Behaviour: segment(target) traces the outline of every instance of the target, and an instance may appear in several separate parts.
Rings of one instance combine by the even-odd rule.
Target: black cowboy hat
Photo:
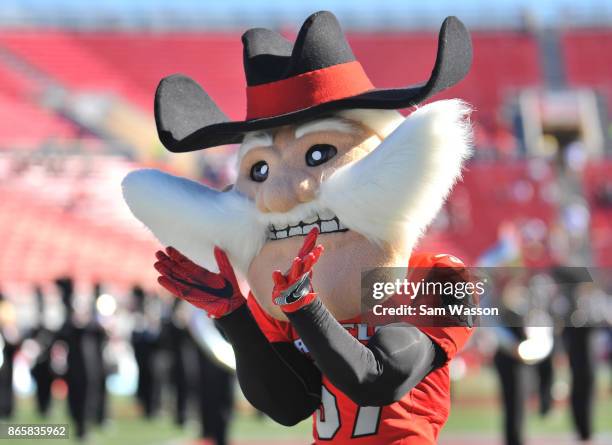
[[[278,33],[264,28],[249,29],[242,37],[244,49],[244,66],[247,83],[247,118],[243,121],[230,121],[200,86],[189,77],[178,74],[163,78],[157,89],[155,99],[155,119],[160,140],[167,149],[173,152],[187,152],[225,144],[240,143],[245,132],[285,125],[323,113],[356,108],[381,109],[400,109],[415,105],[462,80],[469,70],[472,60],[472,48],[469,33],[461,21],[454,17],[447,17],[442,24],[439,34],[437,58],[429,80],[424,83],[403,88],[383,89],[374,88],[353,53],[334,15],[326,10],[313,14],[304,22],[293,45]]]

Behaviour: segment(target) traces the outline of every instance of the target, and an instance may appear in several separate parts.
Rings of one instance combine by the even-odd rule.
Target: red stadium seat
[[[75,138],[78,133],[77,127],[72,123],[41,107],[36,105],[28,100],[12,95],[6,95],[0,94],[0,149],[15,146],[36,148],[47,142]]]
[[[592,29],[590,30],[568,30],[562,34],[561,41],[567,79],[569,85],[576,87],[583,87],[594,88],[603,94],[607,100],[608,110],[612,113],[612,63],[610,57],[610,49],[612,45],[612,31],[601,29]]]
[[[35,172],[33,168],[17,177],[0,183],[0,243],[3,247],[3,253],[0,257],[0,283],[20,283],[45,282],[63,274],[70,274],[83,281],[100,280],[126,286],[138,282],[150,285],[154,283],[156,274],[152,266],[154,251],[159,247],[152,237],[132,218],[128,218],[130,212],[120,199],[121,192],[118,178],[134,167],[120,161],[102,162],[93,169],[103,178],[107,178],[105,183],[85,177],[69,176],[75,172],[59,175],[47,175],[42,171]],[[57,193],[44,193],[45,190],[54,189],[59,180],[68,186]],[[74,196],[79,193],[87,206],[74,205]],[[92,215],[87,210],[97,206],[106,210]],[[100,193],[99,186],[106,192]]]
[[[439,250],[442,245],[456,249],[456,254],[462,256],[466,264],[474,264],[481,255],[498,241],[498,230],[501,224],[509,222],[521,229],[532,227],[536,229],[537,234],[542,236],[534,245],[545,248],[548,237],[548,230],[556,215],[556,204],[549,199],[549,189],[553,182],[554,177],[551,169],[545,169],[541,176],[532,176],[528,161],[519,161],[512,163],[471,163],[463,174],[463,181],[457,184],[445,208],[448,216],[448,224],[441,233],[431,229],[420,247],[428,250],[432,244]],[[524,263],[535,266],[545,266],[551,261],[547,250],[524,249]]]
[[[591,244],[594,264],[600,267],[608,267],[612,266],[612,160],[603,160],[597,162],[589,163],[584,170],[583,179],[583,184],[585,195],[588,201],[591,211],[591,219],[590,223],[591,235]]]

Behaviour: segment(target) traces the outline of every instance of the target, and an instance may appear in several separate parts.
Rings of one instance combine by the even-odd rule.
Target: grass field
[[[456,383],[453,395],[454,401],[451,415],[440,437],[440,444],[464,445],[499,443],[501,418],[496,397],[496,378],[489,369]],[[196,442],[198,429],[196,423],[189,423],[183,430],[174,426],[169,415],[162,415],[151,421],[142,420],[131,398],[114,397],[111,402],[111,420],[103,429],[93,429],[87,440],[87,444],[129,445],[184,444]],[[308,444],[311,436],[311,421],[306,421],[293,428],[285,428],[267,419],[260,419],[248,412],[239,412],[231,431],[232,443],[241,444],[264,444],[287,445]],[[547,418],[540,418],[534,406],[530,406],[527,422],[528,436],[541,438],[531,444],[568,443],[573,434],[568,410],[565,402],[560,400]],[[612,400],[607,372],[601,373],[598,384],[599,388],[595,413],[595,428],[599,436],[598,444],[612,443]],[[16,417],[11,421],[17,423],[42,423],[36,414],[31,399],[19,400]],[[67,423],[65,401],[55,400],[52,415],[45,421],[55,423]],[[21,445],[32,444],[58,443],[58,441],[46,440],[2,440],[0,445],[12,443]]]

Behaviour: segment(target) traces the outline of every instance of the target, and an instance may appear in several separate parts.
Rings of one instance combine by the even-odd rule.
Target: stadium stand
[[[31,97],[39,92],[39,88],[38,84],[32,81],[14,69],[11,69],[7,66],[0,63],[0,94],[13,97]]]
[[[152,283],[156,277],[153,269],[149,268],[156,243],[130,216],[128,211],[121,203],[120,179],[134,166],[121,160],[103,159],[81,159],[67,163],[49,162],[45,165],[24,163],[18,165],[0,157],[2,176],[0,183],[0,242],[4,248],[0,259],[0,277],[18,283],[46,282],[67,272],[83,281],[101,280],[127,286],[137,281]]]
[[[123,75],[90,52],[80,44],[79,38],[61,31],[52,32],[24,31],[13,33],[4,33],[0,35],[0,40],[4,48],[55,80],[69,87],[81,89],[106,89],[110,92],[123,93],[127,90]]]
[[[40,91],[40,85],[28,78],[18,71],[2,64],[0,60],[0,117],[0,149],[15,146],[34,148],[50,139],[68,139],[75,138],[77,134],[77,128],[69,122],[51,111],[43,109],[33,99]]]
[[[578,30],[569,30],[563,33],[561,38],[567,81],[570,86],[593,88],[603,95],[607,101],[608,110],[612,115],[612,64],[610,63],[609,50],[612,44],[612,32],[608,29],[580,29]]]
[[[541,162],[532,162],[522,160],[511,163],[470,163],[462,181],[456,186],[444,211],[446,222],[442,227],[435,225],[419,248],[426,250],[439,250],[444,245],[446,250],[451,249],[468,264],[474,264],[481,254],[498,241],[498,228],[505,223],[511,223],[520,228],[521,236],[524,246],[523,263],[534,266],[544,266],[550,263],[550,257],[545,246],[548,240],[549,230],[556,216],[557,206],[550,189],[554,186],[555,175],[549,164]]]
[[[239,35],[231,33],[170,33],[166,34],[94,32],[90,33],[38,32],[5,32],[0,35],[0,44],[38,69],[71,89],[105,90],[128,98],[150,112],[153,93],[160,78],[178,72],[190,75],[204,85],[211,96],[216,98],[229,116],[236,119],[242,118],[244,113],[244,76],[241,65],[242,50]],[[474,66],[469,75],[452,94],[467,98],[480,112],[493,112],[498,109],[505,96],[515,88],[539,85],[540,77],[536,41],[529,35],[511,31],[499,32],[475,33],[473,37],[475,52]],[[375,84],[382,87],[420,82],[428,77],[435,58],[437,42],[433,33],[353,34],[349,36],[356,55]],[[398,58],[404,52],[406,57]]]
[[[610,223],[612,220],[612,161],[607,160],[603,162],[589,163],[585,168],[583,176],[585,194],[591,209],[591,217],[590,226],[591,244],[593,252],[594,263],[601,267],[608,267],[612,266],[612,232],[610,229]]]
[[[0,121],[0,149],[11,147],[36,148],[49,141],[59,141],[69,139],[73,139],[77,136],[78,130],[72,123],[45,109],[32,102],[16,97],[6,96],[0,93],[0,115],[4,117]]]

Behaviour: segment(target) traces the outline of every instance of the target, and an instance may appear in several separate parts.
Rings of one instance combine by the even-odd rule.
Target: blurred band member
[[[226,445],[229,424],[231,420],[234,401],[233,395],[234,383],[234,373],[215,363],[204,353],[200,351],[199,356],[201,379],[199,386],[199,400],[202,432],[201,433],[202,437],[213,439],[216,445]]]
[[[552,374],[549,367],[553,343],[552,336],[552,329],[546,328],[529,328],[500,326],[495,328],[499,346],[494,358],[494,364],[499,376],[500,382],[501,398],[504,410],[504,437],[506,445],[522,445],[524,437],[524,417],[526,393],[525,380],[528,365],[536,365],[536,371],[539,377],[540,400],[542,414],[547,413],[550,408],[550,389]],[[536,342],[542,344],[535,353],[531,353],[531,348]]]
[[[552,267],[551,273],[559,285],[559,296],[565,299],[566,310],[565,315],[565,327],[562,333],[563,344],[569,361],[571,376],[570,403],[573,421],[579,440],[584,441],[590,441],[592,434],[592,418],[595,387],[595,359],[590,342],[593,329],[587,317],[584,322],[584,327],[574,327],[573,316],[579,312],[579,291],[582,283],[590,282],[590,276],[585,276],[585,269],[574,267],[565,267],[561,260],[559,265]],[[586,309],[586,304],[582,309]]]
[[[13,415],[14,407],[13,378],[13,359],[20,346],[20,340],[15,321],[15,312],[12,304],[5,299],[0,290],[0,418],[9,418]]]
[[[138,383],[136,396],[146,418],[150,418],[154,416],[158,408],[159,400],[160,384],[155,361],[159,346],[159,329],[151,325],[146,309],[145,298],[146,296],[144,291],[139,285],[133,287],[131,292],[133,301],[134,327],[132,334],[131,341],[138,369]]]
[[[87,403],[89,380],[87,373],[89,367],[87,362],[83,345],[86,323],[75,311],[73,306],[74,288],[72,279],[68,277],[62,277],[55,281],[65,308],[65,320],[58,334],[58,339],[64,342],[67,349],[67,369],[65,377],[68,388],[68,399],[69,413],[74,423],[75,436],[80,439],[84,438],[86,431]]]
[[[196,378],[198,368],[196,345],[187,327],[188,321],[188,315],[185,309],[181,308],[180,300],[174,300],[171,305],[170,312],[162,322],[161,340],[164,348],[169,353],[171,365],[170,370],[170,385],[175,395],[175,424],[184,425],[187,417],[187,413],[190,385]]]
[[[212,439],[216,445],[225,445],[227,441],[227,435],[232,416],[234,401],[235,369],[227,362],[216,354],[217,342],[222,335],[217,329],[215,324],[200,311],[191,311],[190,332],[195,342],[197,349],[199,372],[195,380],[195,386],[198,392],[199,400],[201,431],[201,437],[205,439]],[[201,328],[203,324],[208,325],[206,329]]]
[[[571,376],[570,405],[575,429],[580,440],[585,442],[590,440],[593,432],[593,406],[595,391],[595,358],[590,343],[591,334],[594,330],[589,327],[566,327],[562,335],[570,366]]]
[[[39,415],[45,417],[48,413],[51,401],[51,386],[55,376],[51,366],[51,350],[56,334],[46,327],[44,318],[45,308],[44,296],[40,286],[35,286],[35,294],[38,318],[37,323],[30,335],[32,339],[36,342],[40,350],[35,362],[31,370],[32,377],[36,383],[36,396],[37,408]]]
[[[91,318],[86,328],[85,342],[86,348],[87,361],[89,368],[88,373],[90,381],[90,390],[89,414],[98,426],[105,422],[107,414],[107,402],[106,379],[109,373],[108,367],[104,357],[104,350],[108,341],[108,334],[98,319],[98,314],[97,305],[98,299],[102,293],[102,285],[99,283],[95,283],[91,312]]]

